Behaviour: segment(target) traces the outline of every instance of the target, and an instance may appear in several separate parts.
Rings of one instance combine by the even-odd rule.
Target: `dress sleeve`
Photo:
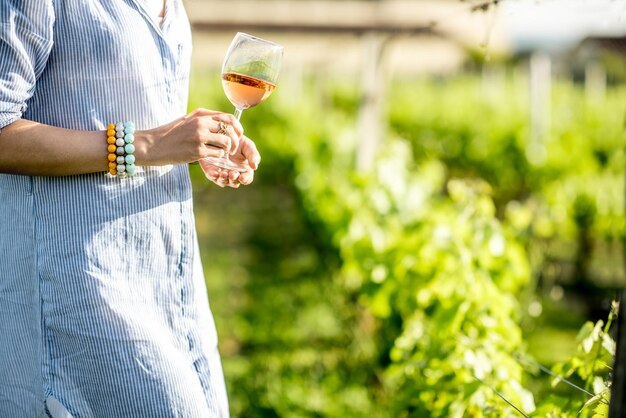
[[[52,0],[3,0],[0,9],[0,129],[21,118],[29,100],[32,96],[35,90],[37,80],[45,68],[53,43],[54,12]]]

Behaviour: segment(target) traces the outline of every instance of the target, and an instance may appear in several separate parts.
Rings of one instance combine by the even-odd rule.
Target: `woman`
[[[251,182],[260,159],[253,143],[243,135],[241,126],[231,115],[200,109],[186,115],[191,30],[181,0],[3,0],[0,6],[0,167],[0,378],[0,417],[227,417],[228,409],[213,320],[208,304],[196,238],[187,163],[230,152],[233,159],[249,165],[244,172],[224,171],[200,161],[207,176],[219,185],[235,187]],[[115,145],[109,160],[107,128],[128,121],[111,141],[122,140],[122,147]]]

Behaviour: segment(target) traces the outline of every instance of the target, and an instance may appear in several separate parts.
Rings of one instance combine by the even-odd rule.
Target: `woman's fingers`
[[[219,172],[214,182],[221,187],[226,187],[226,186],[234,188],[238,188],[240,186],[239,177],[240,175],[238,171],[234,170],[227,170],[223,169],[219,171]]]
[[[254,176],[254,172],[250,170],[249,171],[245,171],[241,173],[240,174],[238,180],[240,184],[247,185],[251,184],[253,180]]]
[[[235,128],[222,120],[213,117],[209,117],[204,121],[206,133],[202,135],[204,144],[213,147],[222,149],[230,154],[234,154],[239,147],[240,137]]]
[[[257,169],[261,161],[261,157],[254,142],[244,135],[241,140],[241,152],[244,157],[248,162],[250,166],[253,170]]]
[[[205,149],[203,150],[201,158],[211,157],[216,158],[222,158],[225,154],[225,153],[224,149],[215,147],[211,145],[205,144]]]
[[[190,113],[185,117],[202,116],[216,116],[223,113],[223,112],[201,108],[197,108]]]
[[[233,128],[235,133],[237,137],[241,137],[244,133],[243,127],[238,119],[234,117],[234,115],[226,113],[220,113],[213,116],[216,121],[221,121],[229,125]]]
[[[243,128],[240,122],[231,114],[209,110],[202,108],[198,108],[187,115],[184,119],[196,119],[199,127],[203,130],[207,130],[206,134],[201,134],[201,139],[206,146],[220,148],[232,155],[236,153],[239,147],[240,139],[243,135]]]
[[[200,160],[200,164],[206,176],[217,185],[221,187],[228,187],[237,188],[241,185],[248,185],[252,183],[254,179],[254,172],[260,164],[261,158],[254,142],[247,137],[242,135],[239,142],[239,146],[237,150],[236,157],[233,157],[233,161],[241,165],[243,169],[237,170],[232,170],[222,169],[204,160]],[[232,138],[212,132],[211,136],[218,137],[220,136],[224,138],[217,140],[220,153],[223,149],[222,144]],[[222,119],[216,119],[215,124],[209,129],[216,130],[220,129],[219,122]],[[206,148],[211,148],[210,142]],[[218,148],[213,148],[214,153]],[[249,167],[244,170],[243,167]]]
[[[220,169],[220,168],[214,165],[209,161],[206,159],[200,159],[198,162],[206,177],[213,181],[216,180],[219,175]]]
[[[246,185],[251,183],[252,179],[248,172],[240,172],[236,170],[228,170],[220,168],[212,164],[208,160],[201,159],[199,163],[206,177],[221,187],[227,187],[238,188],[241,184]]]
[[[219,132],[226,135],[231,139],[229,153],[231,155],[235,154],[239,146],[240,140],[240,135],[238,135],[233,127],[229,125],[222,121],[218,122],[220,124],[218,133]]]
[[[201,157],[214,157],[221,158],[225,153],[229,151],[231,144],[231,138],[226,135],[214,133],[210,131],[206,133],[200,134],[202,143],[204,145],[203,156]]]
[[[238,188],[241,184],[239,180],[240,174],[239,172],[235,170],[231,170],[228,174],[228,185],[233,188]]]
[[[228,150],[231,155],[235,153],[239,146],[240,138],[243,134],[243,128],[238,120],[231,115],[227,114],[221,114],[213,117],[217,124],[217,133],[224,134],[230,137],[232,141],[231,144],[230,149]]]

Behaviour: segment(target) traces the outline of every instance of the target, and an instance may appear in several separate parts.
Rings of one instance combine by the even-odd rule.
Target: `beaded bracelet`
[[[128,121],[124,123],[109,124],[107,129],[108,173],[114,176],[123,177],[132,176],[136,173],[135,158],[133,154],[135,150],[134,141],[134,137],[135,127],[133,122]]]

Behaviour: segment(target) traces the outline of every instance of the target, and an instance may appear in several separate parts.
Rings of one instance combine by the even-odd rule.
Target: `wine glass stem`
[[[243,108],[236,107],[235,110],[234,115],[237,120],[239,120],[243,111]],[[228,161],[230,160],[229,155],[228,153],[225,153],[223,157],[224,160]]]

